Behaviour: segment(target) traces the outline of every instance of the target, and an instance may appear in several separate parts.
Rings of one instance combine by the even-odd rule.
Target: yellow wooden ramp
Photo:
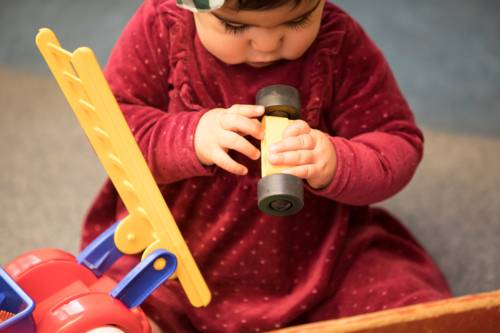
[[[192,305],[198,307],[207,305],[211,298],[210,292],[189,250],[133,136],[104,76],[92,50],[85,47],[78,48],[73,53],[63,49],[54,33],[50,29],[42,28],[36,36],[36,43],[86,134],[127,209],[129,214],[119,225],[115,234],[115,242],[118,249],[127,254],[143,253],[143,259],[157,249],[165,249],[175,254],[178,261],[177,276]]]

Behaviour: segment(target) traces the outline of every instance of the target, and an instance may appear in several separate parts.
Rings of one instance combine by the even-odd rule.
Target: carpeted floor
[[[375,7],[359,0],[338,1],[362,22],[387,55],[426,135],[426,151],[424,160],[413,182],[396,197],[382,204],[403,220],[428,249],[445,272],[456,294],[466,294],[500,288],[500,167],[500,21],[497,16],[500,6],[497,1],[483,0],[472,2],[461,0],[432,1],[380,0]],[[85,45],[93,47],[103,63],[122,26],[140,1],[123,2],[119,0],[76,2],[59,0],[0,2],[0,195],[0,264],[4,264],[21,253],[39,247],[57,247],[76,253],[79,228],[84,213],[105,176],[102,169],[69,108],[34,47],[33,39],[38,27],[49,26],[54,28],[67,48]]]

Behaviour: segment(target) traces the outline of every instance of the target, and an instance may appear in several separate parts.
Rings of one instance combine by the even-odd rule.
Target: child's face
[[[294,7],[293,1],[286,5],[274,9],[264,10],[243,10],[237,11],[228,6],[206,13],[194,13],[195,21],[198,35],[205,48],[216,57],[227,64],[236,64],[245,63],[253,67],[265,67],[278,60],[282,59],[293,60],[299,58],[310,46],[318,34],[325,0],[302,0],[298,6]]]

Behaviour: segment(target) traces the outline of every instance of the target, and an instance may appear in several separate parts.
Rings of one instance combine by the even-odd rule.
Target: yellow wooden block
[[[262,120],[262,124],[264,133],[264,138],[261,142],[261,177],[263,177],[278,173],[288,167],[284,165],[276,166],[271,164],[268,160],[268,147],[272,144],[282,140],[282,136],[285,129],[287,128],[291,121],[287,118],[283,117],[269,116],[264,116]]]
[[[193,306],[205,306],[210,302],[211,294],[191,254],[132,134],[91,49],[83,47],[69,53],[61,47],[54,33],[48,29],[41,29],[36,38],[36,43],[93,147],[99,159],[118,192],[129,214],[119,225],[115,233],[115,242],[118,249],[124,253],[133,254],[143,252],[143,259],[155,249],[162,248],[168,250],[176,255],[178,262],[177,274],[180,282]]]

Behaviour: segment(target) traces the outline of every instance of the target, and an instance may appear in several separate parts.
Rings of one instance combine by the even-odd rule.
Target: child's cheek
[[[241,63],[245,61],[246,49],[246,44],[242,37],[234,36],[227,33],[213,33],[211,34],[205,34],[200,35],[200,40],[207,50],[209,52],[217,58],[223,62],[227,64],[237,64]]]

